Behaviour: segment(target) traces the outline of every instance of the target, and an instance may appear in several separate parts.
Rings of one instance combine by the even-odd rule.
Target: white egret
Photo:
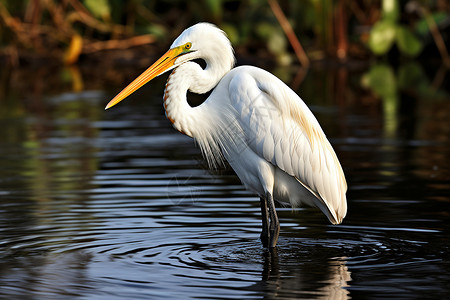
[[[165,54],[109,102],[105,109],[112,107],[155,77],[173,69],[167,81],[164,93],[164,106],[167,117],[176,129],[196,140],[211,167],[227,160],[247,189],[251,190],[260,197],[262,224],[261,241],[265,247],[273,248],[277,243],[280,227],[273,200],[296,207],[305,205],[318,207],[334,225],[341,223],[347,212],[346,194],[347,186],[343,171],[334,151],[315,117],[298,95],[280,80],[268,72],[252,66],[242,66],[234,68],[235,59],[232,46],[223,31],[211,24],[199,23],[185,30],[174,42]],[[210,95],[200,106],[192,107],[187,102],[187,91],[201,94],[213,90]],[[191,60],[202,59],[207,63],[205,69]]]

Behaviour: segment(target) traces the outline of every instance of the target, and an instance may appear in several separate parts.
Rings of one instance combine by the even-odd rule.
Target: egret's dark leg
[[[269,234],[269,248],[274,248],[276,245],[278,238],[280,230],[280,224],[277,215],[274,202],[273,196],[269,193],[266,194],[266,198],[269,214],[270,219]]]
[[[264,247],[268,247],[269,243],[269,218],[268,213],[267,202],[265,198],[260,197],[261,212],[262,220],[262,231],[260,237],[262,243]]]

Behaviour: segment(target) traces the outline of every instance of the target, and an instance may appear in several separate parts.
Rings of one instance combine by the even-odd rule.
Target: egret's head
[[[223,64],[231,69],[235,61],[232,47],[230,42],[225,33],[220,29],[214,25],[209,23],[199,23],[192,26],[183,31],[181,35],[173,42],[170,48],[173,49],[182,48],[186,45],[190,45],[190,51],[184,55],[181,56],[176,60],[175,65],[198,58],[205,59],[206,63]]]
[[[224,32],[212,24],[206,23],[199,23],[186,29],[173,43],[168,51],[158,60],[111,100],[108,104],[105,109],[112,107],[127,97],[135,91],[154,78],[164,73],[177,67],[185,62],[200,58],[204,59],[208,65],[213,64],[221,65],[229,70],[234,64],[234,59],[233,50],[229,41]]]

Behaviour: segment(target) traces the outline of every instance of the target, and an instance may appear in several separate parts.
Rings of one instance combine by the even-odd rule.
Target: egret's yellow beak
[[[126,87],[110,101],[105,108],[105,110],[115,105],[130,95],[138,89],[157,76],[163,73],[173,67],[176,60],[179,55],[183,53],[183,47],[176,47],[168,51],[159,59],[151,66],[145,71]]]

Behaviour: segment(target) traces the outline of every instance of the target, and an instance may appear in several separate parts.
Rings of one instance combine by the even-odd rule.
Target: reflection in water
[[[145,95],[104,114],[103,107],[109,97],[100,92],[67,93],[47,90],[49,85],[77,89],[82,76],[78,72],[53,72],[74,79],[61,85],[50,74],[41,82],[38,77],[23,81],[21,75],[9,74],[0,78],[15,78],[14,83],[31,82],[31,88],[17,87],[9,91],[0,83],[0,269],[0,298],[49,298],[80,297],[84,299],[213,298],[261,299],[282,298],[332,299],[417,297],[426,289],[428,297],[442,298],[448,295],[447,283],[450,279],[448,211],[449,207],[450,104],[447,90],[431,85],[414,63],[397,71],[385,66],[372,68],[359,74],[342,69],[337,73],[310,70],[299,88],[299,93],[317,116],[340,158],[349,182],[349,213],[343,225],[331,226],[319,212],[303,208],[294,213],[288,208],[278,208],[282,226],[278,250],[269,254],[259,245],[260,212],[258,199],[247,193],[231,170],[212,172],[205,169],[199,150],[190,139],[173,130],[164,116],[160,95]],[[393,90],[383,90],[383,77],[376,72],[388,72],[396,83]],[[387,109],[386,95],[395,97],[394,109]],[[159,87],[144,89],[143,93],[162,90],[165,78],[161,78]],[[93,89],[98,84],[85,77],[84,86]]]
[[[345,264],[345,258],[333,258],[327,261],[317,262],[318,261],[309,262],[299,265],[297,260],[292,261],[288,258],[281,258],[288,261],[283,263],[283,265],[288,264],[287,268],[282,268],[280,273],[280,258],[278,254],[278,249],[264,252],[264,266],[262,274],[262,281],[266,287],[264,299],[285,298],[292,297],[293,290],[296,297],[320,299],[350,299],[350,292],[346,289],[351,279],[350,273]],[[325,278],[317,278],[319,274]],[[289,264],[295,264],[289,267]],[[324,269],[319,271],[318,269]],[[288,272],[288,274],[282,274]]]
[[[2,284],[0,295],[9,299],[28,299],[32,295],[37,298],[48,299],[49,295],[60,295],[58,297],[81,296],[94,288],[89,281],[86,268],[90,261],[90,255],[79,252],[74,253],[70,253],[51,255],[38,255],[30,253],[27,255],[22,255],[16,259],[9,258],[7,264],[3,263],[1,265],[0,280]]]

